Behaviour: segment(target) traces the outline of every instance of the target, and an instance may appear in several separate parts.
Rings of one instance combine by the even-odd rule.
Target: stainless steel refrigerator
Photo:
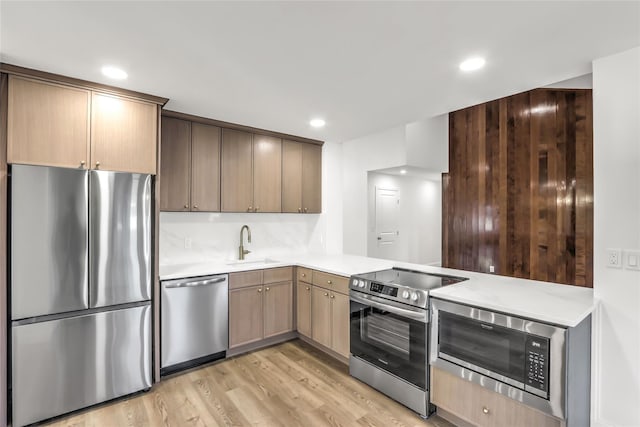
[[[151,387],[151,175],[19,165],[13,165],[11,172],[10,240],[11,344],[11,385],[13,426],[22,426]]]

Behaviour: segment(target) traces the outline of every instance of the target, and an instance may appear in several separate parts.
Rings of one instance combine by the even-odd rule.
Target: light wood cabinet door
[[[349,357],[350,349],[350,323],[349,296],[331,291],[330,296],[332,307],[332,349],[339,354],[347,358]]]
[[[264,285],[264,338],[266,338],[288,332],[293,331],[293,305],[292,282],[287,282]]]
[[[303,213],[321,213],[321,206],[322,188],[321,184],[322,168],[322,146],[310,144],[302,144],[302,203]]]
[[[329,297],[329,291],[325,289],[314,286],[312,288],[312,336],[313,340],[331,349],[332,342],[331,319],[331,300]]]
[[[191,169],[191,211],[220,211],[220,143],[221,129],[218,127],[196,123],[192,123],[192,146]]]
[[[282,144],[281,139],[262,135],[254,134],[253,139],[253,204],[255,212],[281,212],[282,176]]]
[[[150,174],[156,174],[157,134],[158,106],[151,103],[114,96],[97,92],[92,92],[91,115],[91,168],[95,169]]]
[[[232,348],[258,341],[263,338],[264,325],[263,306],[263,286],[255,286],[257,287],[242,288],[229,291],[229,347]]]
[[[87,168],[89,161],[89,133],[90,91],[32,80],[10,75],[8,90],[7,163],[14,163],[75,168]]]
[[[190,211],[191,146],[191,122],[163,116],[161,126],[161,155],[160,210],[165,211]]]
[[[253,178],[252,155],[252,135],[249,133],[235,130],[223,129],[222,134],[221,187],[221,210],[224,212],[253,212]]]
[[[311,302],[312,298],[311,291],[311,285],[304,283],[297,283],[296,307],[297,321],[297,331],[301,334],[310,337],[312,328],[311,321]]]
[[[297,142],[284,140],[282,143],[282,212],[291,213],[302,213],[302,148],[303,144]]]
[[[529,427],[562,427],[561,421],[511,399],[455,376],[437,368],[431,368],[431,399],[434,404],[464,420],[474,425],[492,427],[510,426]]]

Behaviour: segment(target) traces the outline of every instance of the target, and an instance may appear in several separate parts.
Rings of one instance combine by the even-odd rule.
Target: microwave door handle
[[[425,311],[418,312],[403,308],[389,305],[390,304],[376,302],[368,298],[364,298],[356,295],[351,295],[350,299],[361,304],[369,306],[404,317],[406,317],[418,321],[422,323],[428,323],[428,319],[427,312]]]

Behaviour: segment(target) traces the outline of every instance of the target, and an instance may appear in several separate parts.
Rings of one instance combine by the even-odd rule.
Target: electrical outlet
[[[636,250],[624,250],[625,262],[625,268],[632,270],[640,270],[640,251]]]
[[[607,262],[606,266],[610,268],[622,268],[623,261],[622,257],[622,253],[621,249],[606,249],[607,257]]]
[[[495,267],[492,265],[489,266],[489,271],[490,273],[494,273],[495,271]]]
[[[185,237],[184,242],[184,248],[187,249],[191,249],[192,245],[192,239],[187,237]]]

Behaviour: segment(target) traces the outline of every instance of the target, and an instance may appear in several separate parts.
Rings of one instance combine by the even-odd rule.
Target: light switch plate
[[[625,268],[632,270],[640,270],[640,251],[634,250],[624,250],[625,260]]]
[[[613,248],[607,248],[606,251],[606,266],[609,268],[622,268],[623,262],[621,249]]]

